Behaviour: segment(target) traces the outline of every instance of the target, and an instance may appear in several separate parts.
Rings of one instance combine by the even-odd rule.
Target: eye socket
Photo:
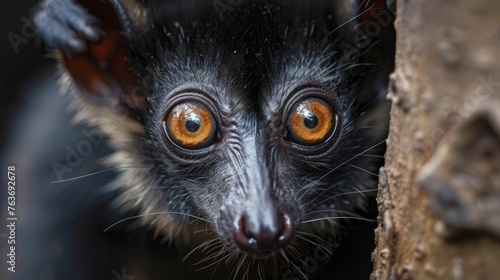
[[[163,124],[165,132],[174,143],[183,148],[190,149],[200,149],[211,145],[214,141],[216,129],[216,124],[211,112],[204,106],[197,102],[185,102],[177,105],[165,116]]]
[[[290,114],[288,119],[287,130],[292,140],[299,144],[309,146],[321,144],[330,138],[337,128],[338,116],[333,110],[331,106],[324,101],[318,98],[307,98],[297,103]]]

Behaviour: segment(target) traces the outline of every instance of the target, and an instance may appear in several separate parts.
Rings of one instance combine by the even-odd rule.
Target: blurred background
[[[98,187],[97,181],[106,182],[113,176],[110,172],[78,180],[58,183],[53,182],[62,179],[67,179],[90,173],[99,168],[97,161],[109,152],[103,141],[91,146],[92,150],[88,155],[69,159],[74,161],[74,167],[67,168],[68,154],[86,140],[82,132],[89,128],[82,125],[75,125],[71,122],[72,114],[67,108],[68,98],[58,93],[57,72],[54,61],[48,58],[35,36],[30,17],[37,2],[31,0],[10,2],[0,10],[0,33],[1,37],[0,58],[0,185],[0,279],[98,279],[88,275],[109,275],[109,257],[104,253],[97,252],[95,248],[108,247],[99,224],[111,224],[101,212],[102,207],[107,207],[114,196],[110,193],[103,193]],[[17,217],[14,244],[8,244],[10,231],[7,227],[7,168],[12,165],[16,168],[15,172],[16,194],[15,217]],[[16,273],[8,272],[6,263],[8,251],[11,245],[15,245]],[[91,262],[101,263],[86,274],[74,269],[73,264]],[[64,166],[64,174],[56,172],[55,166],[60,163]],[[82,256],[71,254],[76,250],[83,250]],[[63,244],[76,244],[73,248],[64,247]]]
[[[17,110],[24,105],[26,105],[26,93],[40,78],[48,75],[50,67],[53,67],[54,63],[48,59],[45,59],[41,56],[42,52],[35,44],[34,32],[29,20],[30,14],[36,2],[33,0],[10,2],[7,8],[0,9],[1,20],[0,31],[1,38],[0,43],[0,103],[2,107],[0,111],[0,128],[2,133],[1,142],[2,152],[8,138],[7,134],[13,127],[12,118]]]

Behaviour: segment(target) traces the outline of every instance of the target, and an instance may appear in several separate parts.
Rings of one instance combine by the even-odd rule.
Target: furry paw
[[[103,33],[97,25],[98,20],[87,12],[85,8],[72,0],[43,0],[35,13],[33,19],[36,26],[38,34],[42,39],[47,47],[51,49],[59,49],[67,53],[80,53],[87,50],[87,42],[99,42],[102,38]]]

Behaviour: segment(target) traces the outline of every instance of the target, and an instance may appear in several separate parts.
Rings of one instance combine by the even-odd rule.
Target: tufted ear
[[[148,107],[145,92],[137,77],[137,72],[131,67],[135,63],[130,46],[138,31],[144,31],[148,18],[148,10],[142,6],[143,2],[135,0],[43,0],[32,17],[37,28],[37,34],[42,40],[47,48],[61,51],[61,63],[72,79],[81,96],[85,99],[97,105],[107,105],[116,108],[144,109]]]
[[[101,34],[101,40],[87,41],[87,46],[85,51],[77,53],[63,53],[63,63],[83,97],[99,104],[110,105],[114,107],[143,108],[148,107],[144,92],[140,90],[141,86],[131,66],[133,59],[129,45],[129,41],[134,35],[134,26],[130,17],[120,1],[114,0],[95,1],[91,0],[80,0],[79,3],[91,14],[97,19],[95,22]]]

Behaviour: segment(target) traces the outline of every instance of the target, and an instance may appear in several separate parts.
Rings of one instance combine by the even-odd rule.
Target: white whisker
[[[355,165],[350,164],[348,165],[354,168],[362,171],[374,176],[378,177],[379,175],[369,171],[365,169]]]
[[[218,242],[218,239],[217,238],[213,238],[211,239],[206,241],[199,245],[194,248],[189,252],[182,258],[182,262],[183,262],[195,251],[202,247],[210,246],[214,244],[215,242],[215,245],[217,240]],[[213,243],[210,245],[206,245],[210,243]]]
[[[381,141],[368,148],[352,157],[349,159],[341,163],[337,166],[334,168],[330,170],[321,177],[320,178],[316,180],[315,184],[313,184],[309,187],[311,188],[321,181],[322,180],[327,176],[336,170],[341,167],[360,156],[370,150],[373,149],[386,141],[385,139]],[[303,197],[307,192],[306,190],[300,197],[301,200]]]
[[[140,168],[144,169],[147,167],[141,166],[122,166],[118,167],[115,167],[109,168],[91,173],[71,178],[53,181],[50,182],[51,184],[67,182],[84,178],[99,174],[113,170],[119,169],[132,168]]]
[[[346,219],[357,220],[361,220],[369,222],[375,222],[378,220],[359,217],[341,216],[337,216],[335,217],[325,217],[303,221],[302,224],[312,223],[314,222],[328,220]]]
[[[171,214],[184,216],[193,218],[209,223],[209,221],[200,217],[186,213],[176,212],[163,211],[161,212],[156,212],[143,214],[137,215],[130,217],[125,218],[118,221],[114,223],[102,231],[105,232],[109,230],[109,229],[122,222],[132,219],[143,217],[151,215],[167,214]]]
[[[332,255],[332,254],[329,249],[322,245],[307,238],[303,236],[298,235],[297,234],[297,238],[299,238],[319,248],[320,248],[321,251],[330,258]],[[307,234],[305,232],[301,232],[302,235],[303,235]],[[313,236],[317,238],[317,237],[312,234],[309,235]]]

